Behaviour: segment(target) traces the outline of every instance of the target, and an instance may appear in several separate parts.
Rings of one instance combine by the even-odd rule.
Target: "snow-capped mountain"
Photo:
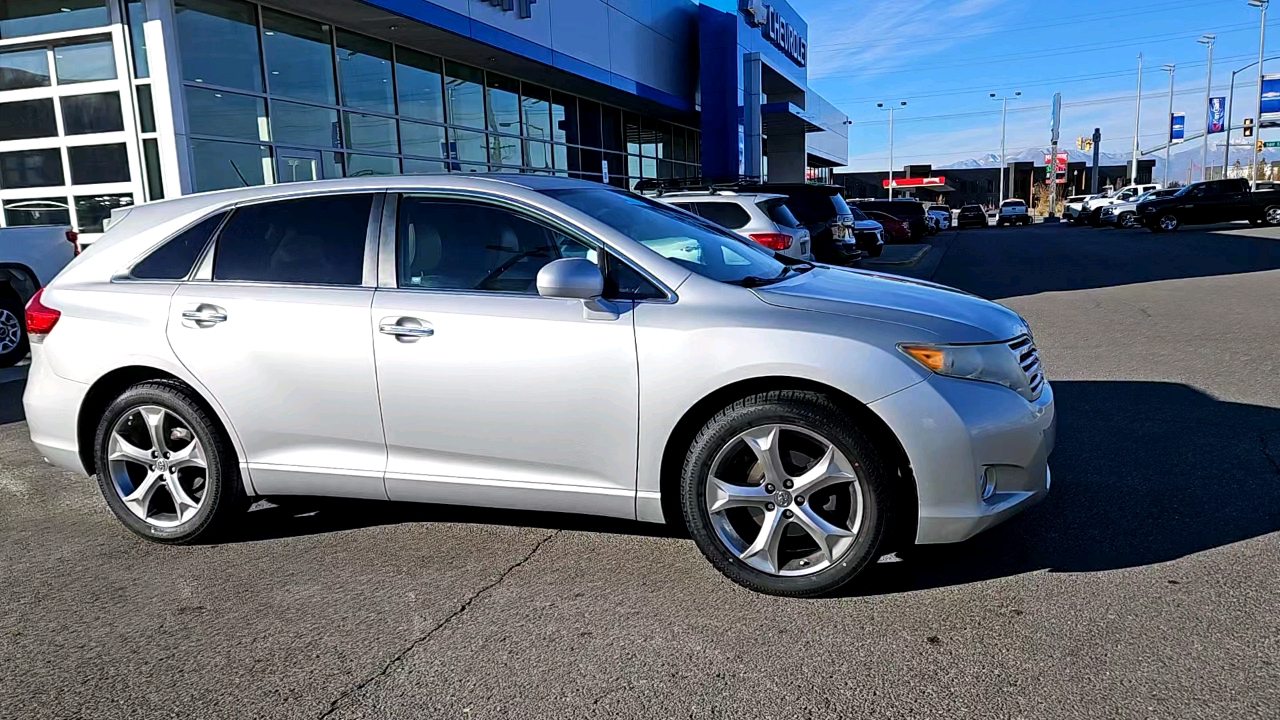
[[[1188,143],[1173,148],[1170,155],[1168,177],[1170,181],[1186,182],[1200,179],[1202,148],[1200,140],[1193,140]],[[998,168],[1000,163],[999,153],[989,153],[977,157],[937,166],[937,170],[954,169]],[[1247,165],[1251,162],[1253,149],[1253,138],[1247,139],[1233,136],[1229,160],[1230,165]],[[1008,155],[1008,162],[1032,162],[1038,165],[1043,164],[1045,155],[1049,152],[1049,146],[1041,148],[1032,148]],[[1220,167],[1223,160],[1224,140],[1215,138],[1210,141],[1208,162],[1211,167]],[[1102,152],[1100,156],[1100,163],[1105,166],[1125,165],[1131,161],[1131,153],[1112,153]],[[1059,151],[1067,152],[1071,163],[1083,163],[1087,166],[1092,165],[1092,153],[1081,151],[1073,147],[1065,148],[1059,146]],[[1159,182],[1164,179],[1164,152],[1160,151],[1149,155],[1143,155],[1142,159],[1155,160],[1154,178]],[[1280,157],[1274,148],[1260,153],[1260,159],[1269,162]]]

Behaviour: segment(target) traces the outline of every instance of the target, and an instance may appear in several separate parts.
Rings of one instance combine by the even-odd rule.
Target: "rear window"
[[[773,222],[781,227],[790,228],[795,228],[799,226],[799,222],[795,217],[788,207],[784,198],[777,198],[758,202],[757,206],[766,213]]]
[[[216,245],[213,273],[214,280],[335,285],[360,285],[363,277],[363,262],[372,198],[368,193],[312,197],[271,202],[239,208],[227,222],[220,234]]]
[[[1022,200],[1018,199],[1016,200],[1007,200],[1002,203],[1001,207],[1025,207],[1026,203]]]
[[[732,202],[700,202],[695,204],[697,212],[701,217],[728,229],[740,229],[750,223],[750,215],[747,210]]]

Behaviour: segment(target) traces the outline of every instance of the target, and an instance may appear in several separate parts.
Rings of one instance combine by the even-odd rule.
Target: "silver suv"
[[[746,236],[764,247],[789,257],[801,260],[812,260],[810,234],[786,207],[786,195],[709,190],[666,193],[655,198],[660,201],[690,212],[725,228]]]
[[[94,475],[108,507],[133,533],[160,543],[188,543],[234,530],[251,498],[313,495],[555,511],[684,524],[703,555],[730,579],[761,592],[803,597],[832,591],[901,544],[959,542],[1044,498],[1055,431],[1055,404],[1025,320],[1007,308],[942,286],[852,269],[782,261],[756,244],[652,199],[595,183],[538,175],[443,175],[363,178],[238,189],[135,206],[28,303],[28,316],[39,319],[24,402],[31,439],[48,462]]]

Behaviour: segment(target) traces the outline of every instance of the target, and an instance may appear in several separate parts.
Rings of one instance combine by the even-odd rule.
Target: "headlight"
[[[932,372],[950,377],[993,383],[1008,387],[1029,400],[1034,399],[1026,374],[1008,344],[1002,343],[967,345],[898,344],[899,349],[914,360]]]

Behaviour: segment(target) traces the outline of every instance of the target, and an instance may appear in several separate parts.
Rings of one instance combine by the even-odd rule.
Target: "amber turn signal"
[[[945,351],[936,347],[904,345],[901,347],[902,351],[908,354],[930,370],[937,372],[943,368],[945,357]]]

